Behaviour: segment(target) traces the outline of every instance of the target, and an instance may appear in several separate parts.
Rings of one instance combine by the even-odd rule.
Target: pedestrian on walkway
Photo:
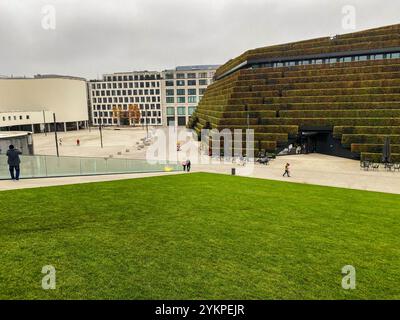
[[[76,141],[76,145],[79,146],[80,146],[80,140],[78,138]]]
[[[187,165],[186,161],[183,161],[182,164],[184,173],[186,171],[186,167]]]
[[[190,172],[191,166],[191,161],[189,160],[186,161],[187,172]]]
[[[59,138],[59,146],[62,146],[62,138]]]
[[[19,155],[23,153],[17,149],[15,149],[14,145],[10,145],[8,150],[7,153],[9,169],[12,181],[17,181],[19,180],[20,172],[20,160]],[[14,173],[15,170],[15,175]]]
[[[285,167],[285,171],[283,175],[283,178],[286,174],[288,178],[289,176],[290,178],[290,164],[288,163],[286,163]]]

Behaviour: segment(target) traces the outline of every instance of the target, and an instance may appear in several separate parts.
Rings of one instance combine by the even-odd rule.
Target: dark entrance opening
[[[354,159],[357,156],[349,150],[343,147],[340,139],[335,139],[333,136],[333,132],[332,128],[318,127],[303,127],[300,131],[298,144],[299,142],[303,148],[304,152],[309,153],[319,153],[329,155],[342,157]]]

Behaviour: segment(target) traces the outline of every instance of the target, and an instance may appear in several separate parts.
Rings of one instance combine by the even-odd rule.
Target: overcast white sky
[[[353,5],[356,9],[356,30],[360,30],[392,24],[400,23],[400,0],[213,0],[0,0],[0,75],[29,76],[48,73],[81,76],[88,78],[96,78],[105,73],[138,70],[164,70],[179,65],[202,64],[221,64],[251,48],[317,37],[352,32],[342,28],[342,8],[346,5]],[[41,9],[47,5],[53,5],[55,9],[56,25],[54,30],[47,30],[42,27],[44,16]]]

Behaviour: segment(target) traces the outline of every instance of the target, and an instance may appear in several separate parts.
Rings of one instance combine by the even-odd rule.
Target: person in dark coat
[[[7,153],[9,169],[12,181],[13,180],[19,180],[20,170],[20,160],[19,155],[23,153],[17,149],[15,149],[14,145],[10,145],[8,150]],[[15,170],[15,175],[14,173]]]
[[[186,166],[187,172],[190,172],[191,167],[191,163],[190,160],[187,160],[186,162]]]

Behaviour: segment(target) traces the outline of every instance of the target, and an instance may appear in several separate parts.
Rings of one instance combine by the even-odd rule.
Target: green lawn
[[[0,298],[45,299],[309,299],[372,299],[400,298],[400,196],[395,195],[210,174],[189,174],[120,181],[0,192]],[[341,267],[351,264],[357,269],[357,288],[349,291],[341,288]],[[42,290],[41,285],[43,265],[53,265],[57,271],[57,290]]]

